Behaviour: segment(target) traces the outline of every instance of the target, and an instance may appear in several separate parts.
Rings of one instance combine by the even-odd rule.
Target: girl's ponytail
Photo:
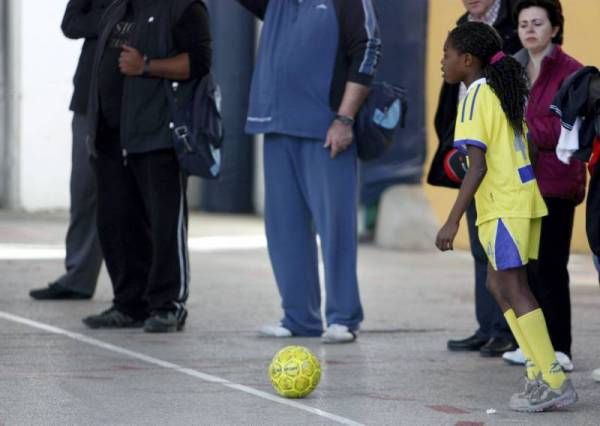
[[[506,56],[494,63],[490,63],[484,67],[483,71],[489,85],[499,98],[503,109],[512,126],[517,134],[522,134],[523,130],[523,120],[527,96],[528,96],[527,78],[523,68],[512,56]]]

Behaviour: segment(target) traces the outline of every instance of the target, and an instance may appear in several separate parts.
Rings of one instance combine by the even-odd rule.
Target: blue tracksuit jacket
[[[371,0],[237,0],[264,22],[255,70],[253,76],[246,128],[247,133],[275,133],[307,138],[324,140],[330,125],[342,100],[346,82],[350,81],[369,86],[374,75],[379,61],[381,45],[375,12]]]

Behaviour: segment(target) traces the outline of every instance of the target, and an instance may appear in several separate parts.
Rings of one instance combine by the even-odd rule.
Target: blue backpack
[[[179,101],[174,94],[178,87],[178,83],[165,80],[165,88],[171,114],[171,121],[170,125],[174,146],[181,170],[186,175],[192,175],[214,180],[219,177],[221,169],[221,147],[224,136],[223,123],[221,113],[221,91],[210,73],[196,83],[191,95],[183,102]]]
[[[393,142],[394,134],[398,127],[404,127],[407,108],[407,102],[405,89],[383,82],[374,82],[371,87],[369,95],[359,111],[354,127],[354,135],[357,145],[358,157],[365,162],[382,156]]]

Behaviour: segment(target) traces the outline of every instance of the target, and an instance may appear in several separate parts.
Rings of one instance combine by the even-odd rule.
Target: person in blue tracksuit
[[[260,334],[276,337],[305,336],[321,336],[325,343],[351,342],[355,340],[363,315],[359,294],[356,270],[357,246],[356,226],[357,192],[357,155],[352,132],[354,118],[368,94],[379,61],[381,45],[376,15],[371,0],[237,0],[264,23],[251,89],[246,131],[251,134],[264,133],[265,221],[270,259],[281,298],[284,315],[279,323],[263,327]],[[320,237],[325,274],[325,311],[327,328],[323,331],[316,234]]]

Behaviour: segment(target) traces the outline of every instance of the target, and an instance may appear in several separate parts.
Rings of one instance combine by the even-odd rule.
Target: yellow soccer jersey
[[[484,149],[487,168],[487,172],[475,195],[477,214],[477,225],[492,219],[513,217],[526,218],[537,218],[547,215],[547,209],[538,187],[529,157],[526,138],[515,133],[501,106],[501,102],[483,78],[471,84],[464,99],[459,104],[455,131],[454,146],[465,151],[468,144]],[[524,124],[524,135],[526,129]]]

